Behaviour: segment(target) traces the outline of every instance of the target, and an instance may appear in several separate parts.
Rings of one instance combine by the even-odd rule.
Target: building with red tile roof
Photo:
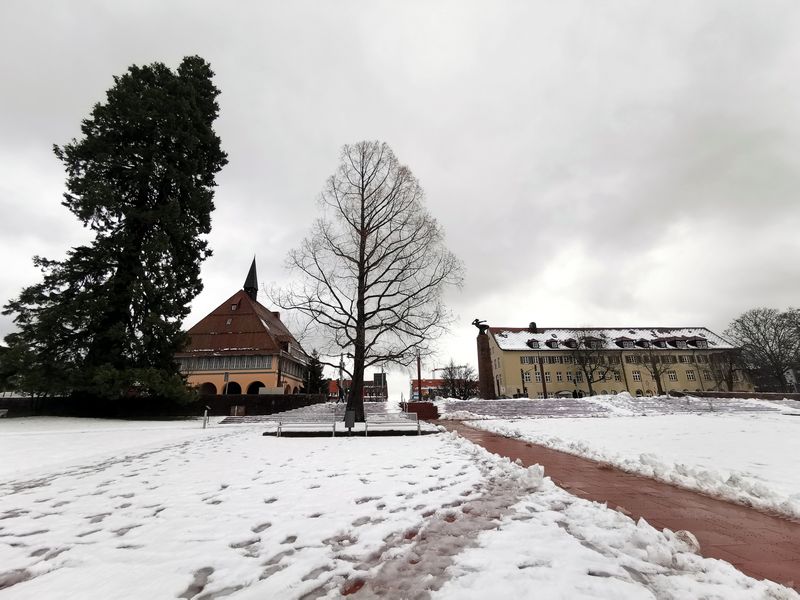
[[[279,312],[272,311],[257,301],[258,288],[255,258],[243,287],[205,317],[188,331],[189,341],[184,351],[175,355],[189,384],[206,394],[218,394],[297,393],[302,389],[307,369],[308,357],[299,343],[281,320]]]

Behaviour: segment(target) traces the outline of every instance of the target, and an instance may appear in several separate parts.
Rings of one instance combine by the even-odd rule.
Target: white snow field
[[[491,454],[452,434],[404,437],[280,438],[262,436],[262,425],[216,426],[202,431],[198,422],[123,423],[65,419],[47,423],[54,436],[31,433],[45,424],[22,420],[0,421],[0,457],[16,453],[19,469],[0,475],[0,599],[49,599],[234,598],[337,598],[363,585],[356,598],[525,598],[656,598],[797,599],[797,593],[774,583],[750,579],[725,562],[698,557],[676,534],[658,531],[601,505],[578,499],[551,483],[537,466],[526,469]]]
[[[706,399],[633,398],[628,394],[578,399],[529,401],[535,403],[554,403],[548,408],[529,408],[518,411],[524,418],[491,419],[490,412],[509,413],[512,407],[497,405],[505,401],[447,401],[445,409],[455,408],[456,412],[446,413],[447,418],[468,418],[473,426],[611,464],[629,472],[640,474],[715,496],[793,517],[800,517],[800,473],[796,458],[800,454],[800,412],[793,405],[751,400],[713,400],[710,406]],[[539,418],[542,412],[554,413],[563,418]],[[583,416],[577,407],[582,403],[587,406]],[[599,409],[606,418],[584,418],[597,415]],[[570,407],[565,410],[558,409],[566,404]]]

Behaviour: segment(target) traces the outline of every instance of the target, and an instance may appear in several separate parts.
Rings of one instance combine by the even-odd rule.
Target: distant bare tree
[[[746,373],[746,367],[743,361],[742,354],[740,349],[735,349],[725,351],[715,352],[709,355],[709,368],[712,375],[712,380],[717,391],[733,391],[733,386],[738,377]]]
[[[732,322],[725,333],[741,349],[743,362],[747,367],[754,381],[761,382],[763,387],[782,392],[787,390],[787,371],[800,363],[800,309],[789,309],[784,312],[768,308],[754,308],[744,313]]]
[[[608,341],[604,333],[598,336],[596,331],[588,328],[573,331],[576,337],[565,342],[577,370],[583,374],[588,386],[589,395],[594,395],[593,384],[606,380],[607,376],[620,371],[609,360],[607,349]]]
[[[453,398],[466,399],[472,398],[476,396],[478,391],[478,379],[474,368],[469,365],[456,365],[451,358],[449,364],[441,369],[442,386],[439,391],[442,396]]]
[[[443,230],[423,205],[423,190],[408,167],[401,165],[387,144],[373,140],[343,146],[339,168],[328,180],[319,200],[324,213],[315,223],[309,236],[287,257],[288,266],[301,275],[302,282],[282,291],[273,291],[273,301],[283,308],[296,310],[303,314],[327,345],[323,355],[334,356],[343,351],[352,361],[352,381],[346,409],[356,411],[356,420],[364,421],[363,380],[366,367],[392,363],[408,366],[418,354],[430,354],[430,343],[446,330],[450,317],[440,298],[446,286],[462,284],[461,262],[445,248]]]
[[[655,382],[658,395],[665,395],[663,379],[668,372],[676,369],[677,359],[672,355],[651,345],[643,350],[637,353],[641,358],[643,367]],[[672,362],[674,358],[676,362]]]

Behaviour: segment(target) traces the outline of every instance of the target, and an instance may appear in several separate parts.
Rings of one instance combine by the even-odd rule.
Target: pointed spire
[[[258,287],[255,255],[243,287],[244,290],[253,301],[257,300]]]

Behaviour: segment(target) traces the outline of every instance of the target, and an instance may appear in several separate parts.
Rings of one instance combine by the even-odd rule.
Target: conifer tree
[[[29,287],[5,306],[4,314],[13,314],[18,331],[6,337],[15,370],[14,380],[18,388],[42,394],[80,394],[110,399],[134,392],[173,398],[184,397],[185,386],[172,356],[185,344],[180,324],[188,313],[188,303],[201,291],[200,264],[211,253],[203,236],[210,231],[216,173],[228,162],[212,126],[219,112],[210,66],[201,57],[185,57],[175,72],[161,63],[130,67],[124,75],[115,78],[104,102],[95,105],[89,117],[82,122],[80,138],[53,150],[68,172],[63,203],[95,236],[89,244],[70,249],[63,261],[33,258],[44,274],[42,282]]]
[[[320,360],[319,353],[314,349],[309,358],[307,375],[306,392],[312,394],[327,393],[327,381],[324,377],[324,367]]]

